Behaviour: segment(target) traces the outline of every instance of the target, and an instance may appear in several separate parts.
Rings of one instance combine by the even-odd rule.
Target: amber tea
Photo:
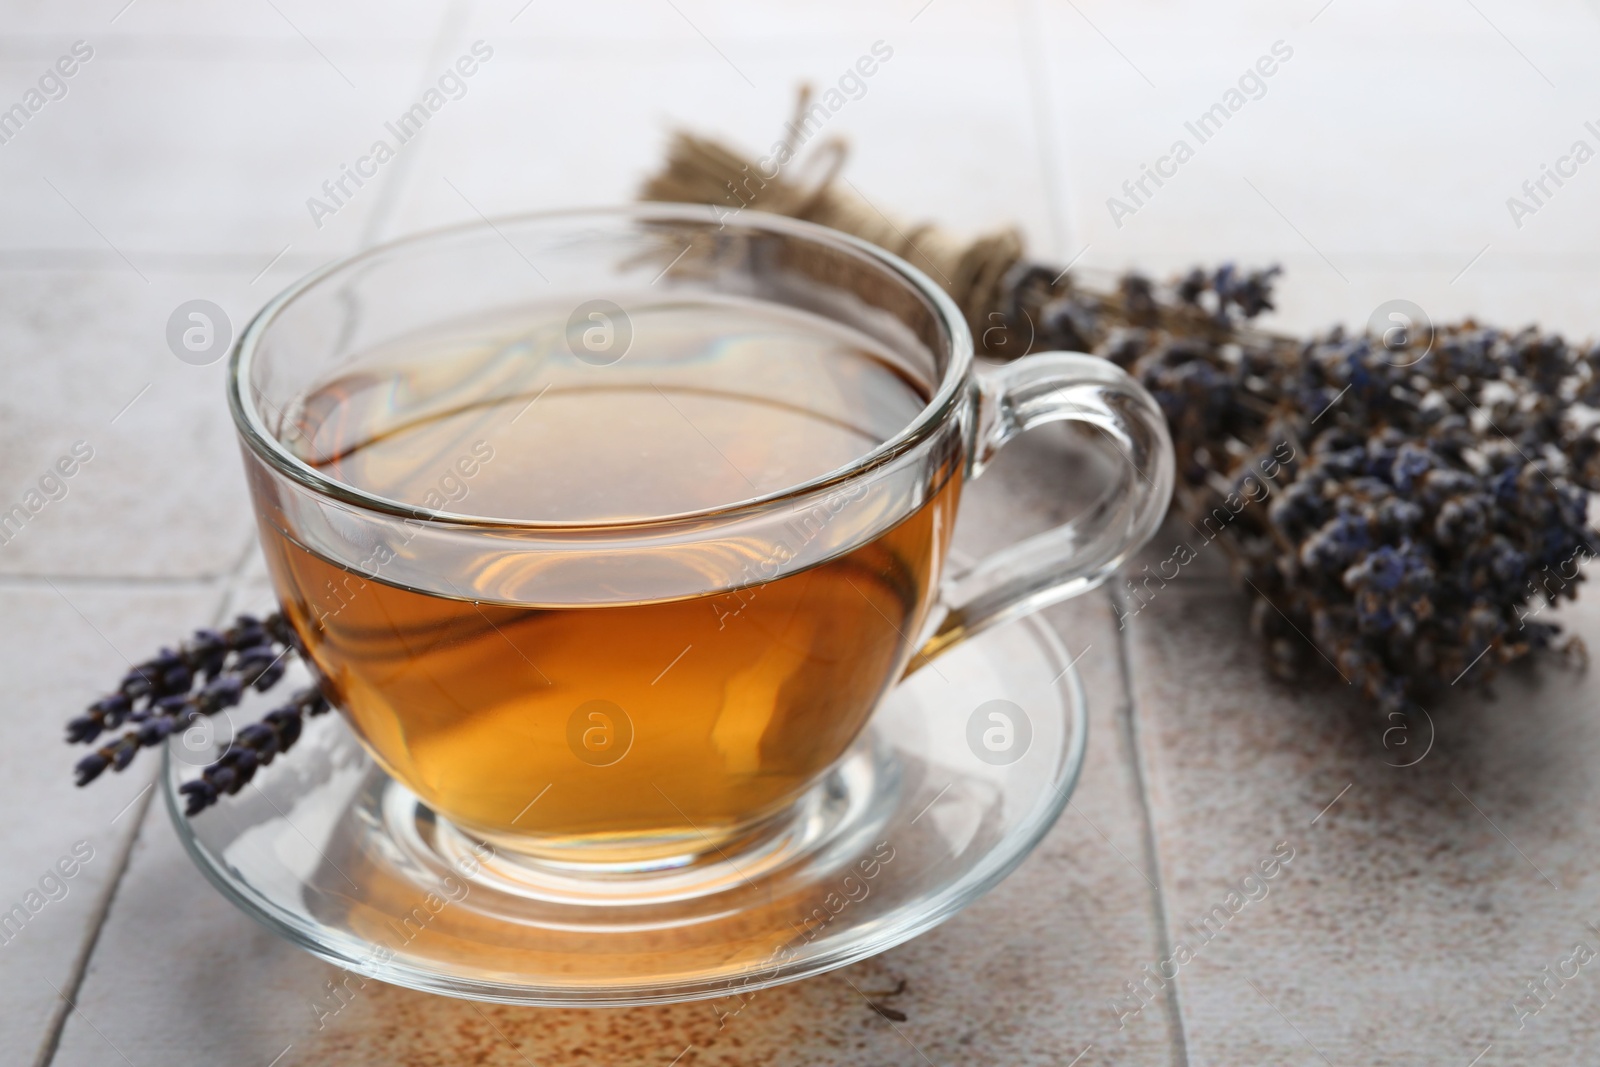
[[[501,557],[468,560],[423,592],[386,575],[384,553],[360,568],[333,562],[263,517],[264,539],[276,588],[334,699],[384,768],[461,828],[528,854],[593,862],[656,863],[735,842],[784,809],[842,755],[916,650],[953,524],[961,477],[955,463],[933,475],[922,505],[889,529],[816,562],[793,563],[864,487],[838,489],[831,505],[799,512],[769,544],[744,545],[736,581],[710,573],[702,594],[585,604],[512,602],[474,595],[486,570],[505,565]],[[711,296],[607,305],[573,320],[571,304],[433,332],[363,354],[305,392],[290,411],[281,444],[335,482],[421,510],[513,522],[605,526],[729,508],[849,466],[911,423],[928,402],[928,388],[876,340],[816,315],[775,305]]]

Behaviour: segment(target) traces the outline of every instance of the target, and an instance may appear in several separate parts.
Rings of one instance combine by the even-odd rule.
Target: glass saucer
[[[1042,838],[1067,802],[1085,755],[1087,716],[1082,684],[1055,632],[1034,617],[983,632],[927,665],[891,690],[847,756],[799,802],[787,823],[758,845],[706,867],[617,877],[539,868],[481,846],[440,819],[374,765],[337,714],[311,720],[292,754],[258,773],[253,784],[190,820],[182,814],[181,781],[194,775],[194,760],[169,742],[161,781],[174,826],[200,870],[241,909],[296,944],[354,973],[434,993],[505,1003],[608,1006],[735,996],[835,969],[898,945],[945,920],[1006,876]]]

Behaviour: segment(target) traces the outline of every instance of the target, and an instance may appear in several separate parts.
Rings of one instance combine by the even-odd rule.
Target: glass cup
[[[1043,353],[976,375],[968,325],[942,289],[902,260],[862,241],[806,222],[748,212],[724,218],[699,205],[641,205],[612,210],[533,215],[438,230],[373,249],[313,274],[273,300],[244,331],[230,366],[229,393],[273,585],[321,687],[383,769],[457,829],[531,863],[612,876],[735,858],[777,834],[858,735],[885,692],[903,675],[971,634],[1095,587],[1151,535],[1168,505],[1174,463],[1163,416],[1147,393],[1113,364],[1085,354]],[[948,577],[947,551],[962,488],[1017,433],[1061,419],[1096,427],[1127,459],[1113,488],[1086,514]],[[895,404],[852,390],[832,356],[774,347],[736,365],[676,356],[655,342],[667,320],[717,335],[731,308],[816,324],[856,339],[903,390]],[[851,409],[867,442],[846,455],[787,441],[782,418],[743,419],[704,432],[687,397],[713,388],[778,408],[826,393]],[[346,446],[351,396],[404,428],[470,405],[479,427],[378,482]],[[710,473],[651,463],[651,437],[622,414],[640,410],[705,440]],[[734,462],[754,453],[796,455],[818,468],[790,484],[758,486]],[[493,481],[530,499],[603,501],[573,519],[551,505],[532,518],[511,498],[471,487]]]

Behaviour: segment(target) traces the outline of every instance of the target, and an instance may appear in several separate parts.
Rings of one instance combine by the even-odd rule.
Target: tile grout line
[[[358,250],[364,250],[373,246],[384,231],[397,208],[416,168],[416,159],[426,147],[425,139],[413,152],[402,155],[389,181],[379,191],[379,197],[365,221],[359,237]],[[412,99],[419,97],[423,88],[432,85],[428,74],[437,68],[449,45],[467,24],[475,0],[454,0],[446,9],[418,80],[418,91],[412,94]]]
[[[1049,62],[1042,50],[1044,35],[1044,19],[1036,0],[1019,0],[1015,9],[1018,29],[1022,39],[1021,48],[1029,109],[1032,114],[1041,173],[1045,186],[1044,192],[1052,226],[1052,256],[1064,258],[1068,255],[1067,243],[1073,230],[1065,170],[1054,135],[1058,125],[1050,97]]]
[[[1124,742],[1128,747],[1144,829],[1144,859],[1156,885],[1153,893],[1161,960],[1172,956],[1172,939],[1165,898],[1164,881],[1159,858],[1143,750],[1140,741],[1129,629],[1119,626],[1117,632],[1119,667],[1123,682],[1125,699],[1121,716]],[[1190,1067],[1187,1046],[1187,1027],[1179,994],[1179,983],[1175,977],[1168,985],[1166,1000],[1169,1019],[1174,1031],[1174,1062],[1177,1067]],[[1117,611],[1118,592],[1114,589],[1107,589],[1108,600],[1115,616],[1124,619],[1126,614]]]
[[[199,273],[236,274],[242,279],[256,273],[263,259],[271,250],[265,246],[245,252],[140,248],[129,246],[130,254],[138,257],[146,273],[154,275]],[[122,262],[112,254],[89,248],[62,247],[58,248],[0,248],[0,272],[111,272]],[[327,261],[327,256],[309,253],[299,253],[282,258],[282,264],[298,264],[303,272]]]
[[[228,571],[190,576],[150,575],[101,575],[33,573],[0,573],[0,590],[15,591],[47,587],[51,584],[88,589],[143,590],[203,590],[207,588],[224,586],[232,578],[231,566]]]
[[[237,562],[233,565],[221,582],[223,596],[214,615],[214,625],[220,625],[229,612],[236,610],[235,599],[238,593],[245,583],[245,576],[252,560],[260,549],[259,534],[254,530],[246,537],[246,543]]]
[[[91,919],[91,929],[83,939],[65,983],[64,997],[54,1010],[33,1067],[49,1067],[58,1051],[73,1005],[79,1001],[82,986],[100,937],[107,923],[136,846],[146,829],[145,821],[153,804],[157,789],[147,789],[145,795],[137,800],[137,814],[130,824],[132,828],[119,855],[110,881]],[[219,577],[220,595],[211,617],[211,625],[219,625],[227,613],[252,559],[256,539],[252,533],[249,544],[227,574]],[[160,770],[152,778],[152,784],[159,783]]]
[[[34,1067],[49,1067],[58,1052],[73,1003],[77,1002],[99,939],[108,922],[114,902],[131,862],[132,854],[143,833],[156,790],[150,790],[139,802],[138,810],[110,881],[91,919],[89,934],[85,935],[66,982],[65,996],[55,1007],[36,1058]],[[218,625],[232,608],[253,555],[254,536],[228,572],[186,584],[221,586],[213,614],[213,625]],[[362,247],[370,244],[385,225],[413,169],[414,152],[402,164],[403,168],[385,187],[362,232]],[[456,0],[447,11],[423,72],[433,69],[472,0]],[[157,588],[180,584],[183,580],[128,583]],[[25,575],[21,582],[29,584]]]
[[[112,877],[91,920],[91,929],[84,938],[67,979],[64,999],[55,1007],[35,1061],[35,1067],[49,1067],[59,1050],[73,1003],[77,1001],[100,937],[108,922],[115,899],[131,862],[133,850],[146,828],[145,822],[154,799],[155,790],[151,790],[142,800]],[[217,625],[232,607],[250,562],[255,541],[253,536],[237,562],[224,574],[196,583],[201,586],[220,584],[220,594],[213,615],[213,625]],[[411,171],[414,153],[401,163],[403,168],[383,190],[362,234],[363,245],[368,244],[381,229]],[[424,72],[437,65],[437,57],[447,42],[458,12],[470,7],[471,0],[457,0],[447,11]],[[149,583],[156,587],[171,583]]]
[[[275,249],[265,242],[247,252],[124,246],[129,255],[137,259],[146,274],[154,276],[208,272],[237,275],[246,280],[256,273]],[[126,272],[121,260],[107,250],[64,245],[59,247],[0,247],[0,273],[61,271],[100,272]],[[1454,269],[1454,265],[1416,258],[1403,258],[1377,251],[1347,253],[1347,266],[1360,270],[1434,276],[1441,270]],[[1590,274],[1600,271],[1600,256],[1573,257],[1567,259],[1554,255],[1538,260],[1509,257],[1519,273],[1534,276],[1556,275],[1568,279],[1575,273]],[[303,273],[330,261],[341,253],[331,251],[326,253],[292,252],[275,265],[280,268],[294,264]],[[1063,177],[1059,181],[1064,193],[1067,183]],[[1065,250],[1057,254],[1066,259]]]
[[[142,833],[144,817],[154,799],[155,790],[147,787],[142,796],[135,799],[138,814],[130,824],[132,828],[118,853],[110,881],[102,893],[90,918],[90,930],[82,939],[66,980],[63,995],[54,1006],[33,1067],[48,1067],[57,1052],[74,1004],[76,1003],[92,957],[137,843]]]

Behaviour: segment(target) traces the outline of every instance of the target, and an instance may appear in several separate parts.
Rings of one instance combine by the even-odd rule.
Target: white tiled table
[[[0,506],[8,506],[79,439],[95,457],[0,556],[0,665],[10,698],[0,721],[0,904],[10,906],[80,842],[94,855],[0,954],[0,1064],[670,1064],[1031,1064],[1559,1064],[1592,1062],[1600,1032],[1600,980],[1584,970],[1520,1028],[1511,1002],[1538,971],[1599,940],[1600,834],[1594,823],[1600,681],[1563,668],[1508,676],[1495,689],[1434,708],[1439,737],[1425,762],[1398,770],[1376,724],[1324,677],[1290,689],[1268,677],[1221,566],[1197,565],[1120,632],[1103,592],[1051,612],[1094,696],[1090,763],[1070,808],[1037,853],[1000,888],[934,933],[846,972],[864,990],[906,984],[893,1027],[835,974],[763,994],[722,1030],[703,1004],[596,1013],[478,1006],[372,985],[320,1030],[314,1006],[333,970],[261,930],[214,893],[184,857],[148,784],[153,762],[76,791],[60,725],[134,659],[191,627],[265,602],[221,384],[223,367],[180,364],[163,342],[167,315],[192,297],[221,303],[238,327],[273,292],[308,267],[410,229],[487,214],[629,199],[679,122],[759,148],[772,141],[801,79],[825,86],[880,40],[894,56],[826,129],[853,139],[849,179],[884,209],[971,231],[1017,222],[1040,257],[1160,273],[1226,258],[1287,266],[1278,324],[1292,330],[1356,322],[1389,297],[1512,326],[1535,320],[1581,338],[1598,331],[1600,162],[1591,162],[1517,228],[1504,202],[1600,120],[1600,7],[1579,1],[1435,0],[1400,9],[1371,0],[1263,0],[1224,8],[1183,0],[762,5],[701,1],[368,3],[11,0],[0,12],[0,107],[8,106],[78,39],[95,55],[0,153]],[[1070,512],[1073,469],[1049,438],[1018,445],[979,487],[963,541],[979,552]],[[476,39],[495,49],[467,91],[320,229],[305,204]],[[1146,1009],[1119,1022],[1112,1002],[1283,841],[1296,858]],[[1119,227],[1106,205],[1279,40],[1293,52],[1252,100]],[[1586,602],[1561,614],[1595,645],[1600,608]]]

